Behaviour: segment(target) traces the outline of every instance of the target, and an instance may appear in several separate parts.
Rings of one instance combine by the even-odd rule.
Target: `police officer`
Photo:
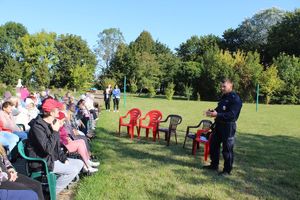
[[[215,110],[208,110],[206,113],[207,116],[215,118],[215,130],[212,136],[210,143],[210,152],[211,164],[202,168],[206,169],[215,170],[217,171],[218,169],[220,153],[220,145],[222,142],[222,152],[224,160],[224,166],[223,171],[218,174],[221,175],[230,175],[232,169],[234,156],[233,151],[235,137],[236,127],[236,122],[239,116],[242,106],[242,102],[240,98],[233,90],[233,82],[229,79],[224,79],[221,84],[222,96],[220,102]]]

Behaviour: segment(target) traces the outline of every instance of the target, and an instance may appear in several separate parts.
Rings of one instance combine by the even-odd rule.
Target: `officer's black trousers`
[[[219,163],[220,151],[220,146],[222,142],[222,152],[224,160],[224,167],[223,171],[230,173],[232,169],[233,164],[234,156],[233,150],[235,137],[236,127],[236,123],[234,122],[217,122],[216,125],[216,130],[214,134],[212,136],[210,143],[210,150],[211,166],[218,168]]]

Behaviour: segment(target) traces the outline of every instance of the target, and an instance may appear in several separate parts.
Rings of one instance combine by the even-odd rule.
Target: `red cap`
[[[65,114],[63,112],[59,112],[59,116],[55,119],[61,120],[65,118]]]
[[[51,98],[47,99],[43,102],[42,107],[43,111],[47,112],[51,112],[53,109],[57,108],[61,109],[63,106],[63,104],[53,99],[49,99]]]

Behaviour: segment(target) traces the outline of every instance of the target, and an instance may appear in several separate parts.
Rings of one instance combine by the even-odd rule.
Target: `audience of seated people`
[[[44,198],[41,189],[40,183],[15,171],[6,157],[3,152],[9,153],[17,149],[17,143],[22,140],[27,139],[26,146],[27,155],[30,157],[44,158],[47,162],[49,170],[57,174],[56,187],[57,194],[69,185],[80,172],[91,172],[87,174],[95,173],[100,163],[91,160],[91,155],[90,138],[94,137],[95,122],[98,118],[97,113],[97,109],[90,105],[94,105],[93,96],[88,94],[81,97],[85,98],[77,100],[68,92],[61,100],[63,104],[58,101],[49,94],[49,91],[44,91],[40,93],[30,93],[27,88],[23,89],[23,93],[14,97],[8,92],[6,92],[1,104],[0,119],[0,145],[6,148],[2,153],[0,148],[0,162],[3,161],[4,165],[0,163],[0,197],[12,197],[12,199],[42,199]],[[63,145],[69,153],[78,153],[81,159],[68,158],[66,153],[63,150]],[[40,163],[30,163],[29,167],[34,170],[38,170],[42,167]]]

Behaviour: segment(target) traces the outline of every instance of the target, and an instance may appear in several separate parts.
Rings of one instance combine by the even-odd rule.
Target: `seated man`
[[[60,143],[59,131],[60,125],[55,118],[59,117],[59,110],[62,106],[62,104],[53,99],[50,98],[43,101],[42,107],[43,113],[43,117],[39,116],[35,119],[34,119],[29,123],[30,127],[28,144],[27,147],[28,153],[30,157],[36,157],[45,159],[47,162],[49,170],[59,175],[58,176],[56,186],[56,192],[57,194],[69,185],[69,184],[79,173],[83,167],[83,163],[80,159],[75,159],[67,158],[63,151],[61,150]],[[31,168],[39,168],[42,166],[38,163],[32,163]]]
[[[8,130],[10,130],[15,134],[21,138],[22,140],[27,139],[27,134],[25,131],[21,131],[20,129],[15,122],[13,116],[12,117],[12,112],[13,104],[9,101],[7,101],[2,104],[2,109],[0,112],[0,119],[3,123],[3,127]]]

